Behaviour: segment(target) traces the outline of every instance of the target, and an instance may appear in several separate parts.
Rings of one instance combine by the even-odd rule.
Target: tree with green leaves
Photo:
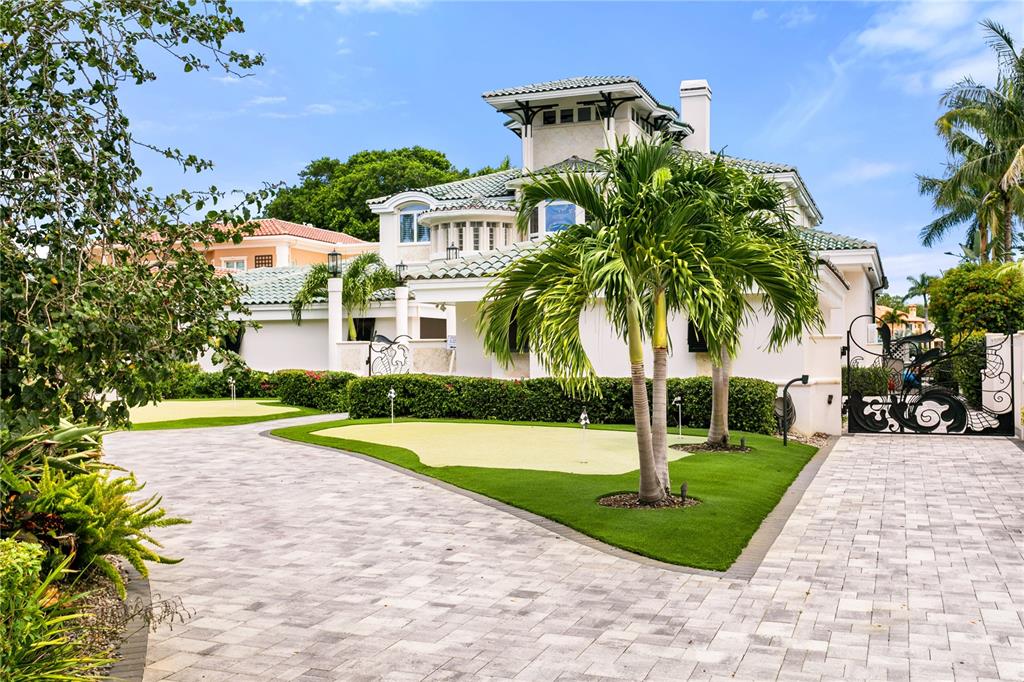
[[[680,177],[683,201],[702,202],[715,229],[703,252],[713,263],[715,275],[723,287],[724,299],[721,309],[713,317],[694,320],[703,338],[717,338],[719,351],[712,354],[712,411],[707,440],[709,445],[727,445],[729,441],[728,404],[732,359],[738,353],[744,326],[755,315],[772,321],[765,351],[776,351],[805,333],[821,330],[823,322],[817,290],[817,265],[805,242],[792,225],[784,189],[774,181],[728,165],[719,157],[711,161],[700,160],[683,167]]]
[[[952,228],[966,226],[965,238],[967,244],[971,244],[976,251],[979,262],[988,262],[997,246],[1000,226],[1004,224],[1003,213],[1005,207],[995,189],[995,184],[990,178],[979,178],[966,187],[954,183],[948,179],[918,176],[920,194],[932,196],[933,208],[941,214],[922,228],[918,236],[924,246],[932,246],[945,237]]]
[[[921,297],[924,305],[924,312],[926,323],[928,319],[929,295],[929,288],[932,282],[936,280],[937,278],[926,273],[921,273],[918,277],[908,276],[907,280],[910,285],[908,288],[906,298],[914,298]]]
[[[380,290],[397,286],[398,282],[395,274],[377,253],[364,253],[348,262],[343,263],[342,280],[342,307],[348,314],[348,335],[350,341],[357,340],[357,333],[353,318],[367,309],[374,293]],[[327,283],[331,276],[326,264],[317,264],[312,266],[302,286],[291,304],[292,318],[301,325],[302,311],[312,303],[327,299]]]
[[[127,422],[128,407],[159,399],[161,387],[175,363],[192,361],[219,339],[238,330],[228,314],[243,312],[234,280],[217,276],[205,260],[204,247],[210,243],[241,240],[251,207],[258,211],[270,188],[233,199],[216,187],[161,196],[145,185],[137,154],[156,152],[192,173],[211,168],[211,162],[173,148],[159,149],[136,136],[121,105],[124,89],[154,81],[157,75],[144,60],[159,53],[188,73],[217,68],[241,76],[261,63],[261,58],[226,49],[225,42],[244,27],[224,0],[184,3],[167,0],[69,0],[12,0],[0,4],[0,209],[0,299],[4,301],[0,343],[0,389],[5,426],[21,431],[41,423],[57,424],[61,418],[117,424]]]
[[[905,301],[904,297],[897,296],[886,292],[881,292],[876,295],[875,303],[878,305],[888,307],[893,309],[906,311]]]
[[[993,251],[997,261],[1012,260],[1015,226],[1022,216],[1024,186],[1024,52],[1018,51],[1009,33],[998,23],[986,19],[982,23],[998,62],[998,75],[994,86],[986,86],[967,76],[944,92],[941,102],[947,110],[936,122],[937,130],[944,140],[951,159],[946,177],[941,180],[922,178],[921,190],[935,198],[936,207],[950,211],[939,219],[947,218],[955,223],[965,222],[967,215],[974,215],[982,238],[981,253],[985,259],[987,251],[984,241],[990,230],[996,237]],[[927,238],[927,226],[921,236]]]
[[[660,503],[670,485],[667,464],[667,400],[665,362],[668,350],[668,313],[684,309],[707,328],[722,303],[722,290],[703,248],[713,229],[698,205],[681,201],[676,176],[685,160],[671,140],[621,141],[615,149],[598,150],[597,161],[604,171],[534,176],[522,187],[518,223],[525,227],[537,206],[552,200],[568,201],[584,209],[586,223],[568,227],[508,266],[494,281],[483,300],[477,327],[486,349],[505,365],[512,363],[512,350],[527,343],[542,365],[576,395],[597,392],[596,374],[583,346],[579,320],[589,309],[604,309],[612,327],[626,343],[630,363],[639,466],[639,499],[646,503]],[[649,338],[654,354],[653,391],[649,403],[644,365],[644,345]]]
[[[327,157],[315,160],[299,173],[299,185],[281,188],[267,207],[267,216],[302,223],[308,223],[321,228],[343,232],[364,240],[373,241],[378,240],[378,220],[366,204],[368,199],[414,188],[450,182],[481,174],[506,170],[511,166],[508,157],[496,168],[486,167],[475,173],[455,167],[442,152],[417,146],[390,150],[369,150],[356,153],[344,161]]]

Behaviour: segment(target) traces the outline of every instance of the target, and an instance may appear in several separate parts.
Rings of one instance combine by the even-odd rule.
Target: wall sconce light
[[[328,255],[328,259],[327,266],[329,274],[333,277],[338,277],[341,273],[342,269],[341,258],[341,254],[334,250],[332,250]]]
[[[459,247],[451,243],[446,250],[446,260],[452,260],[458,258],[459,254]]]

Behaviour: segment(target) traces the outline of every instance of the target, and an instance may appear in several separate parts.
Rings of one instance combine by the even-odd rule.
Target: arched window
[[[428,226],[419,224],[419,214],[428,209],[427,205],[421,204],[411,204],[402,208],[399,216],[400,238],[401,243],[430,243],[430,230]]]

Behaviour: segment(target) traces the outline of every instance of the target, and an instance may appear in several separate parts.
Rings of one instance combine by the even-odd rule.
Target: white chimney
[[[696,80],[682,80],[680,86],[680,99],[682,120],[693,127],[694,132],[683,139],[684,148],[706,153],[710,152],[710,113],[712,92],[707,81],[703,79]]]

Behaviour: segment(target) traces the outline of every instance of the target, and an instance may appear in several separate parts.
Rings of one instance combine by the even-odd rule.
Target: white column
[[[341,350],[339,345],[343,340],[343,333],[342,286],[343,282],[341,278],[329,278],[328,284],[328,370],[333,371],[341,371]]]
[[[405,286],[400,286],[395,288],[395,316],[396,338],[405,335],[409,335],[409,289]]]
[[[455,336],[457,323],[456,305],[452,303],[447,305],[445,310],[446,316],[446,336]]]
[[[409,312],[408,321],[409,319],[408,329],[408,333],[412,340],[417,340],[421,338],[421,321],[419,304],[413,304],[408,306]]]
[[[608,148],[613,150],[617,148],[616,125],[616,121],[613,113],[609,118],[605,119],[606,124],[605,128],[607,137]]]
[[[286,242],[277,244],[275,250],[274,266],[278,267],[291,266],[290,253],[290,244]]]
[[[532,124],[527,124],[522,127],[522,158],[524,170],[531,171],[534,169]]]

